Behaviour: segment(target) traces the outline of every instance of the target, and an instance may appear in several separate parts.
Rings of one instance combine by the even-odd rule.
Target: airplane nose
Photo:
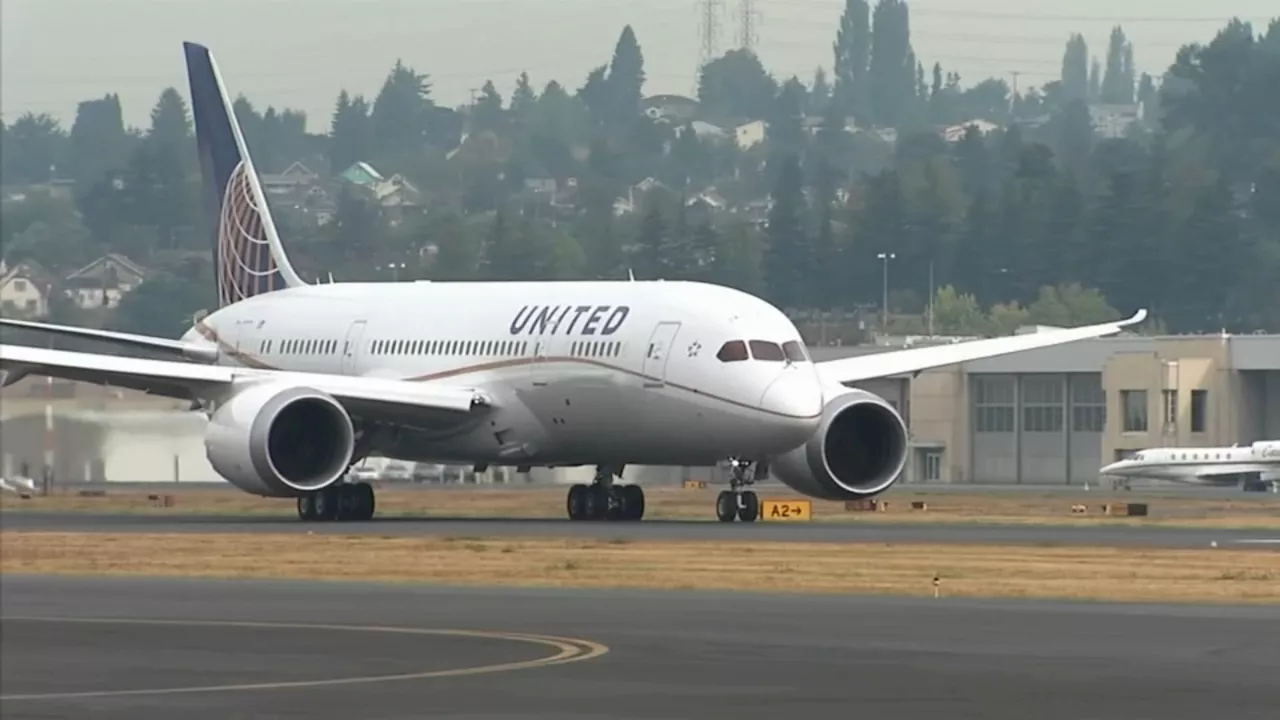
[[[767,387],[761,398],[761,407],[770,412],[798,419],[815,419],[822,413],[823,396],[821,386],[815,373],[800,367],[792,367],[787,369]]]

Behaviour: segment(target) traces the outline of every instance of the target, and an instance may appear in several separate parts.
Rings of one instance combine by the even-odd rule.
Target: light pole
[[[386,266],[382,266],[378,269],[384,269],[391,270],[393,275],[393,282],[398,282],[399,274],[399,270],[406,268],[406,263],[402,262],[397,263],[388,263]]]
[[[877,254],[877,258],[882,260],[883,266],[882,293],[882,332],[886,330],[888,325],[888,269],[889,261],[896,258],[896,254],[882,252]]]

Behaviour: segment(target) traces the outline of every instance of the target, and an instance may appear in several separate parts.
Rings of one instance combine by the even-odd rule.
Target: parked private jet
[[[1117,477],[1123,479],[1142,478],[1202,485],[1241,485],[1244,490],[1263,490],[1280,482],[1280,441],[1258,441],[1249,446],[1215,447],[1173,447],[1148,449],[1137,452],[1131,457],[1109,464],[1100,470],[1100,475]]]
[[[223,478],[247,493],[295,499],[302,520],[368,520],[376,510],[373,487],[347,478],[349,468],[371,454],[400,460],[517,467],[595,466],[595,481],[568,489],[569,519],[639,520],[644,512],[644,491],[635,484],[618,483],[626,465],[707,466],[728,460],[733,468],[729,489],[718,495],[715,513],[724,522],[757,520],[760,502],[748,486],[770,473],[806,497],[837,500],[873,496],[894,485],[908,457],[908,430],[900,414],[886,401],[852,383],[1113,334],[1144,319],[1146,313],[1091,326],[814,362],[794,324],[778,309],[751,294],[707,283],[654,281],[306,283],[296,273],[282,245],[215,60],[206,46],[184,44],[199,153],[213,237],[217,306],[178,340],[17,321],[6,324],[168,354],[166,360],[0,345],[6,385],[29,373],[128,388],[189,400],[209,417],[205,441],[209,463]]]

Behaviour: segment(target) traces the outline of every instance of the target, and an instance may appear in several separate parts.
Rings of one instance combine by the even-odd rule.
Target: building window
[[[1046,433],[1061,433],[1064,428],[1064,405],[1065,395],[1063,377],[1054,375],[1023,377],[1023,428],[1025,432]]]
[[[1148,422],[1147,391],[1143,390],[1120,390],[1121,409],[1123,416],[1123,432],[1148,432]]]
[[[1192,433],[1202,433],[1207,432],[1207,390],[1191,390],[1191,397],[1190,420]]]
[[[974,414],[975,431],[981,433],[1013,433],[1015,420],[1014,385],[1015,378],[1011,376],[979,376],[973,378]]]
[[[1073,375],[1071,381],[1072,431],[1100,433],[1104,431],[1106,419],[1106,398],[1101,381],[1101,374]]]
[[[1165,434],[1176,434],[1177,430],[1178,402],[1178,390],[1163,390],[1163,425]]]

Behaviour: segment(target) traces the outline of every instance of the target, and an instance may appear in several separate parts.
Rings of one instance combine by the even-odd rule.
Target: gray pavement
[[[1067,546],[1101,546],[1203,548],[1216,541],[1217,545],[1280,551],[1280,528],[1247,530],[1095,525],[996,525],[965,523],[812,522],[803,524],[761,523],[756,524],[648,520],[636,523],[588,523],[554,519],[432,519],[389,517],[361,523],[304,523],[289,517],[206,515],[161,516],[138,514],[102,514],[71,512],[0,512],[0,529],[30,531],[204,533],[337,533],[342,534],[559,537],[693,540],[811,542],[869,542]]]
[[[1008,719],[1273,718],[1280,703],[1280,608],[1121,605],[689,592],[466,589],[333,583],[52,578],[6,575],[0,589],[3,619],[0,648],[0,695],[274,683],[420,673],[498,663],[518,664],[503,672],[374,682],[52,699],[0,699],[4,718],[80,718],[155,720],[243,717],[382,720],[396,718],[765,718]],[[509,639],[289,628],[57,622],[57,618],[87,618],[314,623],[557,635],[608,646],[605,655],[558,665],[536,665],[553,650]]]

